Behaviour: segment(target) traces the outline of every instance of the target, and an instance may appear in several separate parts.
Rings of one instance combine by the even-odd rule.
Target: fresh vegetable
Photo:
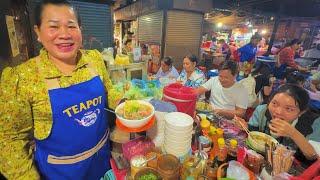
[[[150,172],[146,174],[141,176],[140,178],[139,176],[139,180],[157,180],[158,179],[156,175]]]
[[[203,111],[207,112],[212,111],[212,106],[208,103],[202,101],[198,101],[196,104],[196,109],[199,111]]]

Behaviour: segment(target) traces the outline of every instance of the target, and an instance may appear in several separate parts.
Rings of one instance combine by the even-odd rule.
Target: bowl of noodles
[[[265,150],[265,144],[271,144],[271,142],[278,144],[278,141],[276,139],[269,135],[261,132],[255,131],[251,131],[248,137],[247,141],[249,144],[249,145],[251,148],[260,152],[264,152]]]
[[[115,112],[118,119],[124,126],[131,128],[138,128],[142,127],[147,124],[154,114],[154,107],[149,102],[141,100],[128,100],[116,106]]]

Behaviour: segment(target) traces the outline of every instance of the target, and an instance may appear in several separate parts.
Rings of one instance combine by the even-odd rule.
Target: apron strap
[[[109,135],[109,129],[107,129],[104,135],[101,140],[97,143],[97,145],[90,149],[86,151],[75,155],[69,156],[60,156],[48,155],[47,160],[48,163],[51,164],[72,164],[77,163],[81,161],[85,160],[89,158],[99,151],[106,143]]]

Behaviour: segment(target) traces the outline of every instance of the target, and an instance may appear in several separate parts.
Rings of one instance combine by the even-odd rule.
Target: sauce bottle
[[[219,138],[218,141],[218,149],[219,147],[218,151],[217,156],[219,166],[224,163],[226,162],[227,156],[227,149],[225,145],[225,141],[224,138]]]
[[[230,146],[229,144],[228,153],[227,160],[228,162],[232,160],[237,160],[237,155],[238,145],[237,147],[238,143],[236,139],[231,139],[229,142]]]

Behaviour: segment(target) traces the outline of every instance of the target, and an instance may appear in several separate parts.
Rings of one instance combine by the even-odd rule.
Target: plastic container
[[[180,175],[180,162],[178,158],[173,155],[169,154],[167,154],[159,157],[158,162],[158,170],[161,176],[165,179],[171,180],[175,180],[179,179]]]
[[[229,142],[228,154],[227,159],[228,162],[232,160],[237,160],[237,155],[238,143],[236,139],[231,139]]]
[[[181,112],[185,113],[193,117],[195,116],[195,109],[197,97],[197,95],[192,88],[183,86],[183,85],[178,83],[174,83],[164,87],[163,92],[163,100],[165,101],[172,102],[176,106],[178,111]]]
[[[216,133],[217,131],[217,138],[220,139],[218,138],[223,138],[224,130],[220,128],[217,128]]]
[[[181,179],[184,180],[193,179],[197,179],[201,173],[201,164],[200,161],[202,160],[195,156],[189,156],[183,163],[183,164],[181,172]]]
[[[223,138],[219,138],[218,141],[218,146],[219,148],[217,154],[219,165],[223,164],[226,161],[227,157],[227,149],[225,145],[225,142]]]
[[[130,159],[131,171],[131,177],[134,178],[137,172],[141,170],[141,169],[147,165],[147,164],[143,162],[146,162],[147,158],[146,160],[145,156],[139,155],[137,156],[132,157],[131,161]]]

